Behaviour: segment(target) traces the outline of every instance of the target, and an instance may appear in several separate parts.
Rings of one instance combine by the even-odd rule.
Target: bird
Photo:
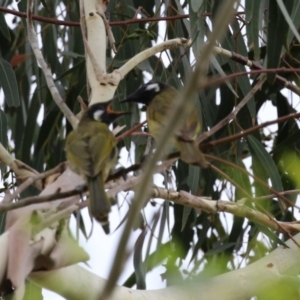
[[[127,103],[133,102],[145,104],[147,109],[146,109],[148,128],[150,133],[156,141],[158,139],[163,129],[168,121],[168,117],[173,108],[174,102],[179,94],[178,90],[171,86],[159,81],[151,81],[141,86],[136,92],[120,102]],[[208,163],[205,159],[196,142],[196,138],[200,132],[201,128],[197,113],[195,109],[190,109],[190,110],[181,127],[175,133],[175,139],[170,146],[175,146],[179,151],[181,160],[189,164],[204,168],[208,168]]]
[[[110,101],[93,104],[85,111],[79,123],[77,128],[69,133],[66,139],[65,148],[66,156],[73,170],[84,177],[87,183],[89,194],[88,207],[90,216],[100,222],[104,229],[108,222],[108,215],[111,209],[111,205],[105,191],[105,182],[117,163],[118,157],[118,152],[115,137],[109,129],[109,125],[119,117],[128,112],[116,112],[111,109],[112,100],[108,100]]]

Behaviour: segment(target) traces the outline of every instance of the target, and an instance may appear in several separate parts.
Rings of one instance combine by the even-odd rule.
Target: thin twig
[[[229,51],[220,47],[215,46],[214,49],[215,53],[228,57],[237,62],[241,64],[245,65],[249,67],[253,70],[261,70],[261,71],[265,70],[258,62],[249,60],[248,58],[241,55],[237,53]],[[294,85],[283,77],[278,75],[276,75],[275,79],[277,83],[278,83],[294,92],[298,95],[300,95],[300,88],[299,88],[295,85]],[[266,70],[265,72],[271,72],[267,70]]]
[[[206,149],[213,148],[220,145],[231,142],[232,141],[237,140],[243,137],[245,137],[254,132],[260,129],[273,124],[285,122],[291,119],[300,118],[300,112],[296,112],[298,113],[292,113],[288,115],[269,121],[260,124],[252,127],[248,129],[244,130],[239,133],[232,135],[231,136],[213,141],[200,145],[200,149]],[[169,158],[174,158],[173,155],[168,157]],[[179,158],[179,154],[178,152],[178,156]]]
[[[116,140],[118,143],[121,139],[122,140],[128,136],[129,136],[138,129],[142,127],[147,121],[144,121],[136,125],[129,130],[125,132],[117,137],[116,136]]]
[[[65,161],[54,168],[50,170],[44,172],[34,176],[30,177],[19,186],[18,187],[12,194],[6,194],[6,195],[2,203],[9,203],[20,195],[22,191],[24,191],[27,187],[31,185],[35,182],[39,180],[42,180],[56,173],[61,173],[65,170],[66,166],[66,165]]]
[[[164,17],[142,18],[136,19],[138,18],[134,18],[127,20],[121,21],[109,22],[109,25],[113,27],[114,26],[120,26],[138,23],[143,23],[154,22],[170,20],[178,20],[182,19],[189,18],[189,17],[188,13],[184,15],[180,15]],[[50,24],[61,25],[72,27],[80,27],[80,23],[79,22],[59,20],[36,15],[32,15],[32,19]],[[25,13],[14,10],[9,9],[4,7],[0,7],[0,11],[14,15],[24,18],[27,18],[27,14]]]
[[[83,191],[87,189],[86,187],[82,192],[82,190],[75,189],[68,191],[64,192],[60,192],[59,188],[55,193],[47,195],[39,196],[28,197],[16,202],[10,203],[5,203],[1,202],[0,205],[0,213],[9,211],[28,206],[32,204],[34,204],[48,202],[59,200],[61,199],[70,197],[76,195],[82,194]]]
[[[214,134],[224,126],[231,120],[235,118],[238,113],[247,103],[253,96],[261,87],[265,81],[267,77],[262,77],[257,83],[248,93],[244,98],[235,108],[232,112],[219,122],[210,130],[204,133],[197,139],[197,144],[201,143],[201,142]]]
[[[222,158],[207,154],[206,157],[213,160],[223,163],[223,164],[231,167],[247,175],[248,176],[250,176],[256,181],[263,186],[267,188],[279,198],[281,199],[288,204],[289,204],[289,206],[295,207],[299,209],[299,207],[297,206],[291,201],[282,194],[274,189],[275,188],[271,187],[267,184],[261,179],[255,175],[250,173],[245,169],[227,160],[222,159]],[[250,198],[253,199],[251,195],[250,194]],[[235,182],[234,185],[236,185]]]
[[[115,52],[113,53],[117,53],[117,50],[115,46],[115,41],[114,36],[109,23],[104,13],[102,12],[97,12],[101,17],[104,23],[106,29],[106,33],[110,44],[111,49]]]

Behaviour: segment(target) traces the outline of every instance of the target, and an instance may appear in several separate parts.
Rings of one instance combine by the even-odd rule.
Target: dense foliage
[[[210,197],[214,201],[226,197],[235,202],[244,198],[244,205],[286,222],[296,220],[294,205],[297,198],[296,192],[279,199],[274,193],[299,189],[299,124],[296,119],[290,118],[270,129],[267,125],[250,132],[246,131],[265,121],[257,116],[266,105],[273,108],[276,113],[272,119],[281,119],[299,110],[294,98],[298,87],[298,73],[285,70],[299,67],[298,41],[292,26],[286,22],[290,20],[296,30],[300,24],[300,4],[295,0],[284,1],[286,12],[273,0],[254,1],[246,0],[244,6],[240,5],[232,22],[219,46],[242,56],[244,60],[255,60],[257,65],[251,69],[269,69],[265,81],[261,83],[261,75],[240,73],[249,70],[238,56],[215,55],[210,64],[208,78],[212,80],[222,75],[239,74],[226,82],[210,85],[200,91],[196,108],[202,123],[203,132],[209,131],[232,111],[257,84],[262,84],[260,88],[240,111],[215,133],[202,142],[201,147],[214,168],[202,169],[188,165],[180,160],[172,166],[172,174],[177,190],[184,190],[194,195]],[[240,216],[231,217],[222,213],[213,215],[166,201],[161,205],[152,200],[152,205],[160,206],[160,212],[150,229],[155,233],[157,252],[149,253],[151,238],[144,241],[144,235],[148,228],[141,221],[140,228],[140,240],[144,242],[135,247],[136,255],[135,267],[136,271],[124,284],[129,287],[145,288],[145,273],[162,263],[166,266],[165,278],[169,286],[184,277],[188,279],[195,276],[210,276],[238,268],[262,257],[289,237],[289,233],[281,234]],[[64,146],[65,138],[71,128],[49,93],[45,80],[27,41],[25,20],[1,9],[16,7],[22,12],[26,12],[26,1],[20,1],[17,5],[9,1],[3,1],[0,10],[0,84],[4,92],[0,113],[0,142],[18,159],[40,172],[54,167],[65,159]],[[137,66],[119,84],[116,94],[120,100],[134,92],[145,81],[156,78],[180,89],[193,68],[194,59],[214,24],[215,13],[222,1],[171,1],[111,0],[107,10],[116,42],[117,54],[107,48],[107,71],[111,72],[138,53],[161,41],[179,37],[192,38],[192,49],[174,48],[153,56]],[[86,77],[84,47],[79,22],[79,1],[42,1],[35,6],[35,15],[46,19],[39,18],[35,23],[44,57],[53,73],[56,85],[69,108],[78,114],[80,107],[76,97],[88,100]],[[128,136],[118,144],[118,148],[135,149],[130,152],[132,161],[141,162],[147,148],[148,136],[141,134]],[[131,105],[132,114],[121,118],[116,125],[126,125],[125,132],[141,121],[142,106]],[[16,184],[14,177],[10,175],[8,166],[2,166],[3,183],[6,188]],[[294,88],[290,99],[283,92],[285,80],[293,81]],[[36,188],[25,190],[22,196],[34,195],[40,193]],[[128,106],[115,101],[115,109],[127,110]],[[161,243],[164,232],[169,232],[169,242]],[[256,199],[270,194],[274,196],[264,200]],[[148,132],[146,123],[139,131]],[[142,246],[146,254],[146,259],[142,254]],[[263,111],[269,121],[268,111]]]

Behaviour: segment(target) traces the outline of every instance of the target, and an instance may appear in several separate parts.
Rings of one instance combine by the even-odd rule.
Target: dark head
[[[151,81],[146,84],[142,85],[137,91],[124,100],[121,101],[122,103],[127,102],[135,102],[145,104],[147,107],[153,99],[160,93],[169,86],[167,84],[157,81]]]
[[[105,123],[108,125],[115,121],[118,117],[123,116],[121,115],[129,114],[129,112],[123,112],[113,111],[111,107],[112,101],[115,99],[113,99],[106,102],[102,102],[94,104],[89,107],[85,113],[86,116],[91,119],[97,121]]]

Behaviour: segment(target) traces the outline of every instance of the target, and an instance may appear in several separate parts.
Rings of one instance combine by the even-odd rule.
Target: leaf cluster
[[[144,226],[135,248],[135,274],[126,281],[125,285],[145,288],[145,274],[158,265],[164,264],[166,271],[163,276],[170,285],[182,278],[188,279],[199,275],[199,270],[210,275],[227,271],[262,257],[279,243],[279,238],[286,238],[239,217],[230,218],[221,214],[212,216],[189,208],[164,202],[149,232]],[[270,194],[270,185],[278,192],[299,189],[299,124],[294,119],[278,124],[276,129],[267,128],[225,144],[206,150],[214,158],[210,160],[222,173],[210,169],[202,170],[180,161],[171,168],[177,189],[210,197],[215,201],[226,196],[231,202],[247,198],[246,205],[267,213],[282,221],[295,221],[294,208],[283,211],[278,198],[258,202],[252,199]],[[25,21],[16,17],[10,22],[5,21],[4,15],[0,11],[0,83],[6,101],[0,104],[0,142],[13,153],[15,157],[41,172],[52,167],[65,160],[64,147],[65,137],[71,129],[66,120],[54,103],[46,86],[44,76],[36,62],[26,38]],[[123,21],[134,18],[137,9],[142,6],[140,14],[143,18],[164,16],[169,17],[188,12],[190,18],[157,22],[140,22],[111,28],[116,41],[117,55],[107,48],[107,71],[112,72],[138,53],[159,41],[179,37],[192,38],[192,50],[172,49],[145,60],[129,73],[120,83],[116,93],[120,100],[131,94],[144,82],[150,79],[157,79],[181,89],[182,84],[193,69],[194,60],[214,24],[214,17],[221,1],[186,1],[182,4],[177,0],[172,0],[167,7],[161,1],[121,0],[111,0],[107,11],[111,21]],[[299,41],[294,33],[300,24],[300,4],[295,0],[280,1],[285,5],[286,11],[274,0],[253,1],[245,0],[245,7],[240,7],[224,38],[220,43],[220,47],[257,61],[268,69],[275,69],[279,67],[299,68]],[[79,27],[69,27],[39,22],[34,25],[40,34],[43,54],[52,71],[57,86],[66,103],[75,113],[79,112],[78,96],[88,100],[83,42]],[[206,142],[226,138],[259,124],[261,113],[267,104],[274,112],[274,118],[280,118],[296,111],[298,106],[285,96],[282,85],[275,81],[276,71],[268,74],[265,83],[233,120],[210,137]],[[199,92],[196,107],[204,132],[208,131],[231,112],[259,81],[259,75],[254,76],[240,76],[219,86],[210,86]],[[75,21],[79,20],[79,3],[63,0],[58,2],[42,1],[34,13],[42,16]],[[208,76],[223,75],[246,71],[246,67],[234,60],[218,55],[211,59]],[[140,163],[147,148],[148,137],[142,134],[127,137],[117,145],[130,151],[134,144],[133,160]],[[125,125],[128,130],[140,122],[143,109],[137,105],[131,107],[132,115],[122,117],[117,125]],[[298,73],[278,74],[299,85]],[[116,101],[115,109],[128,110],[127,106]],[[297,194],[288,196],[289,206],[296,202]],[[25,11],[25,1],[20,1],[18,5],[19,11]],[[147,126],[143,126],[140,132],[147,132]],[[168,231],[168,242],[162,237]],[[35,194],[36,190],[29,190],[29,195]],[[157,250],[153,254],[150,250],[152,246]],[[269,118],[267,111],[263,117]],[[4,165],[2,172],[7,171]]]

